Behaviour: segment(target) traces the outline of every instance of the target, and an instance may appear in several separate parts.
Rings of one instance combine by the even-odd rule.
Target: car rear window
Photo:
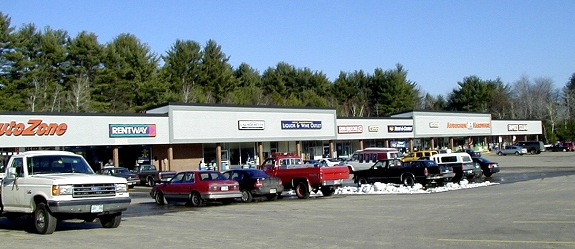
[[[259,170],[250,170],[248,171],[247,171],[250,177],[255,178],[263,178],[268,177],[270,176],[263,171]]]

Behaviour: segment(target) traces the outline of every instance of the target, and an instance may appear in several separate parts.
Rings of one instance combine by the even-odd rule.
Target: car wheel
[[[158,191],[155,195],[155,201],[157,205],[164,205],[165,203],[164,194],[160,191]]]
[[[193,192],[190,197],[189,204],[194,207],[197,207],[201,205],[203,201],[202,200],[200,194],[196,192]]]
[[[51,234],[55,231],[57,223],[57,219],[51,213],[45,203],[42,202],[37,204],[34,214],[34,223],[36,231],[40,234]]]
[[[412,176],[405,176],[403,179],[403,183],[405,186],[409,186],[410,187],[414,186],[415,182]]]
[[[301,199],[305,199],[309,198],[310,194],[307,184],[304,182],[299,182],[296,187],[295,191],[298,198]]]
[[[503,154],[500,150],[497,154],[500,156],[504,155]]]
[[[278,194],[274,194],[266,195],[266,199],[269,201],[272,201],[278,199],[278,195],[279,196],[282,194],[280,193],[276,193]]]
[[[367,184],[368,184],[368,182],[366,178],[365,177],[361,177],[359,178],[358,178],[356,182],[358,182],[356,183],[360,185]]]
[[[488,173],[484,172],[483,175],[486,177],[491,177],[492,175],[492,173]]]
[[[120,225],[121,221],[121,213],[115,213],[117,214],[112,214],[104,215],[99,218],[100,220],[101,225],[105,228],[116,228]]]
[[[332,186],[323,186],[325,187],[321,187],[321,189],[320,189],[324,197],[325,196],[330,196],[334,195],[335,192],[335,188]]]
[[[153,177],[148,177],[147,180],[147,185],[151,187],[155,186],[155,181]]]
[[[521,155],[520,154],[517,150],[514,154],[517,156]]]
[[[253,201],[253,197],[250,191],[246,190],[242,190],[241,195],[241,201],[245,203],[248,203]]]

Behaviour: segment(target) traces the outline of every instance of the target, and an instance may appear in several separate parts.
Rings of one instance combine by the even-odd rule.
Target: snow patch
[[[378,194],[417,194],[434,193],[450,191],[457,190],[466,189],[499,184],[500,183],[494,183],[487,181],[479,183],[470,183],[466,180],[463,180],[459,183],[454,183],[450,182],[442,186],[431,188],[425,188],[420,184],[416,184],[412,187],[408,187],[402,185],[387,183],[388,184],[377,182],[373,184],[364,184],[358,187],[346,186],[337,189],[335,194],[344,195]]]

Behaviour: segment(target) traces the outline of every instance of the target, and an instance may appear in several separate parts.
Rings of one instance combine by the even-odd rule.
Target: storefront
[[[396,114],[390,117],[376,118],[337,118],[335,109],[318,108],[216,105],[198,104],[168,103],[150,109],[144,114],[33,113],[0,113],[0,155],[40,149],[69,150],[83,155],[96,170],[107,163],[130,168],[139,163],[151,163],[165,170],[197,169],[201,161],[223,170],[233,165],[256,164],[273,152],[294,152],[306,158],[335,157],[347,157],[356,150],[369,147],[395,147],[401,150],[471,147],[482,149],[490,143],[511,143],[516,140],[537,139],[542,132],[541,121],[525,120],[491,120],[490,114],[478,113],[415,111]]]

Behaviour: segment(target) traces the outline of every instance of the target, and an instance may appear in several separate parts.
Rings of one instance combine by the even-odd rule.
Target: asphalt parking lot
[[[503,170],[487,180],[501,184],[477,188],[429,194],[377,195],[356,195],[313,198],[306,200],[290,198],[269,202],[263,201],[247,204],[237,203],[225,206],[216,204],[198,208],[177,205],[157,206],[147,194],[149,187],[138,187],[132,192],[133,199],[131,208],[124,213],[122,223],[118,229],[103,229],[99,223],[61,222],[53,235],[39,235],[26,231],[30,221],[23,219],[13,222],[0,217],[0,248],[19,248],[30,247],[53,248],[280,248],[518,248],[575,248],[575,152],[549,152],[538,155],[509,156],[483,155],[488,159],[498,162]]]

